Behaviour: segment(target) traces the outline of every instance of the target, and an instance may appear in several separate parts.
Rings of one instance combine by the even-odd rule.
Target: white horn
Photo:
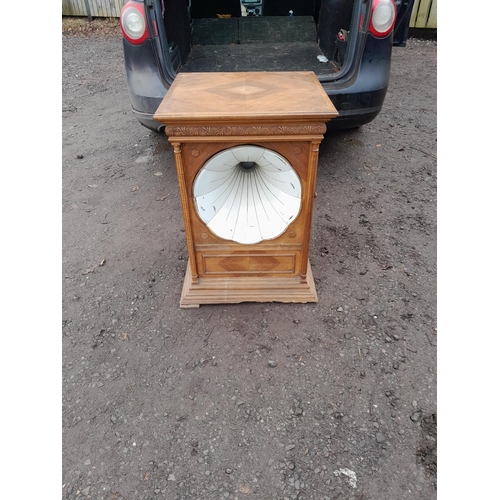
[[[227,149],[213,156],[200,170],[194,182],[193,191],[196,209],[200,217],[214,234],[222,238],[244,244],[254,244],[261,241],[273,239],[282,234],[299,214],[301,205],[301,185],[299,177],[288,161],[282,156],[268,149],[251,145],[245,145]]]

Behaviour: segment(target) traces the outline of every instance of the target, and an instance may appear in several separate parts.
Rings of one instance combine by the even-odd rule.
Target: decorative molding
[[[249,125],[227,126],[167,126],[165,130],[166,135],[175,137],[198,136],[204,137],[211,136],[253,136],[294,135],[323,134],[326,132],[326,124],[322,124],[304,125],[298,124],[296,125]]]

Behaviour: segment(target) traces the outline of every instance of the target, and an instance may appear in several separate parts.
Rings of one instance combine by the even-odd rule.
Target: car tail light
[[[149,36],[143,3],[137,2],[129,2],[123,6],[120,16],[120,24],[123,36],[127,40],[131,43],[137,45],[143,43]]]
[[[385,37],[391,32],[394,26],[397,12],[394,0],[373,0],[372,7],[369,29],[370,33],[377,37]]]

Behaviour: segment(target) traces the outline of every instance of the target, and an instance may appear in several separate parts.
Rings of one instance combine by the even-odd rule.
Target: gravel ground
[[[178,304],[187,258],[173,155],[166,137],[143,129],[131,114],[124,73],[121,41],[117,33],[76,33],[63,25],[62,54],[63,281],[62,330],[62,498],[67,499],[311,499],[395,500],[436,498],[436,429],[437,423],[436,344],[436,42],[411,39],[406,48],[394,48],[391,82],[383,111],[373,122],[354,132],[329,134],[321,145],[310,257],[319,297],[318,304],[249,304],[201,307],[197,310],[180,310]]]

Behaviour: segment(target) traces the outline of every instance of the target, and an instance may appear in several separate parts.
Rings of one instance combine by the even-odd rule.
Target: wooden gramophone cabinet
[[[252,302],[318,302],[309,261],[309,248],[319,147],[326,129],[326,122],[339,115],[313,72],[244,72],[239,73],[179,73],[153,117],[165,125],[165,132],[174,150],[189,258],[180,304],[184,308],[197,307],[201,304]]]

